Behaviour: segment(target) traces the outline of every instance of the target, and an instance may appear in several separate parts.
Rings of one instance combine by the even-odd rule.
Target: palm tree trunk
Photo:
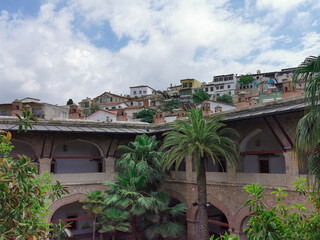
[[[209,238],[208,218],[206,205],[207,201],[206,180],[206,175],[204,163],[204,158],[201,158],[199,164],[199,169],[197,177],[198,197],[198,204],[199,224],[199,240],[208,240]]]
[[[93,224],[93,238],[91,239],[95,240],[95,234],[96,226],[95,228],[96,223],[96,219],[94,217]]]
[[[137,236],[136,221],[136,217],[137,216],[133,215],[131,217],[131,230],[132,228],[131,235],[131,240],[137,240]]]

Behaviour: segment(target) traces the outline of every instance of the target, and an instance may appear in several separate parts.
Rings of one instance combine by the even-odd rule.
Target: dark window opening
[[[70,230],[77,230],[77,221],[71,221],[67,223],[70,223],[70,226],[67,228]],[[71,215],[67,215],[67,219],[73,219],[78,218],[78,215],[76,214],[69,214]]]

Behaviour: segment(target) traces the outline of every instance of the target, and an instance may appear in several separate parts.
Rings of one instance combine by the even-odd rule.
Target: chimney
[[[156,115],[154,117],[154,124],[157,124],[166,123],[165,118],[162,111],[161,110],[157,110]]]
[[[127,121],[127,114],[123,108],[120,108],[117,110],[116,121]]]
[[[210,102],[206,101],[202,103],[202,107],[203,113],[204,116],[212,114],[212,111],[210,109]]]
[[[21,117],[23,114],[22,102],[19,100],[17,99],[13,101],[12,104],[11,116],[16,116],[16,114],[20,115]]]
[[[143,106],[147,108],[149,107],[149,100],[148,99],[144,99],[143,102]]]
[[[218,104],[215,108],[215,113],[218,113],[222,111],[222,107],[219,105]]]
[[[179,109],[177,113],[177,117],[176,120],[182,120],[186,119],[185,114],[185,112],[181,109]]]
[[[249,100],[249,106],[256,105],[257,103],[257,99],[256,98],[252,98],[250,99]]]
[[[83,112],[79,110],[77,105],[75,104],[71,104],[69,110],[69,119],[83,119],[84,117]]]

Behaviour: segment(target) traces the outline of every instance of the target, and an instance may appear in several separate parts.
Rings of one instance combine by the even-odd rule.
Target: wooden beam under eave
[[[250,155],[269,155],[283,153],[283,150],[281,149],[277,150],[273,150],[257,151],[250,151],[242,152],[239,154],[243,156]]]
[[[209,218],[208,223],[211,224],[212,224],[225,227],[229,227],[229,224],[227,223],[222,222],[213,220],[211,220]]]
[[[283,144],[273,128],[272,127],[270,123],[269,122],[266,117],[263,117],[263,119],[267,124],[273,135],[277,140],[283,150],[285,149]]]
[[[290,145],[291,149],[293,148],[293,143],[291,139],[287,133],[284,129],[283,127],[276,116],[272,116],[275,121],[278,125],[280,129],[286,138]]]

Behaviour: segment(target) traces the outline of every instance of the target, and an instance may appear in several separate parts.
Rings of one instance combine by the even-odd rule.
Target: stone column
[[[50,174],[51,170],[51,165],[52,159],[50,158],[40,158],[39,161],[40,166],[39,167],[39,174],[43,174],[45,172],[49,172]]]
[[[233,184],[235,184],[237,180],[236,170],[234,166],[232,166],[232,164],[227,161],[227,167],[228,179],[228,183]]]
[[[114,181],[115,179],[115,161],[116,159],[112,156],[108,156],[110,157],[104,158],[105,166],[105,170],[106,180],[109,181]]]
[[[197,233],[198,221],[187,219],[187,232],[188,240],[197,240]]]
[[[285,156],[286,175],[287,187],[293,189],[294,187],[295,186],[291,183],[296,180],[298,176],[299,178],[299,169],[298,160],[295,158],[293,150],[288,150],[282,154]]]
[[[186,181],[192,181],[192,173],[193,175],[192,168],[192,159],[188,157],[187,156],[185,160],[186,166]]]

